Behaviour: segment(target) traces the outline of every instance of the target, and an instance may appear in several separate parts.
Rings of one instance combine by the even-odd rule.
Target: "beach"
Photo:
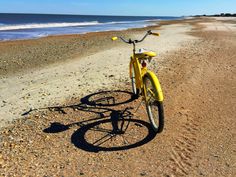
[[[236,18],[201,18],[187,18],[182,20],[162,21],[157,25],[144,28],[73,35],[52,36],[36,39],[0,42],[0,128],[0,176],[145,176],[236,176],[236,150],[236,128],[235,119],[236,111],[235,107],[236,97],[235,83],[236,33]],[[130,96],[131,89],[128,69],[132,47],[119,41],[112,41],[110,37],[117,36],[140,39],[149,29],[160,33],[160,37],[150,36],[137,47],[143,47],[157,52],[157,57],[148,65],[158,76],[164,92],[165,126],[163,133],[152,136],[147,124],[148,120],[141,98],[125,102]],[[95,145],[99,131],[88,131],[109,123],[111,112],[128,110],[133,120],[130,124],[126,134],[108,139],[107,142]],[[111,106],[107,103],[95,106],[90,99],[102,99],[111,97],[122,103]],[[52,129],[53,125],[62,125],[59,129]]]

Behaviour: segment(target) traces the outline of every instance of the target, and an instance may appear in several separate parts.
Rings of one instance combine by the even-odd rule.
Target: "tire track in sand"
[[[175,140],[173,147],[171,148],[171,152],[169,161],[168,170],[171,174],[166,176],[185,176],[189,175],[189,170],[190,172],[192,167],[192,163],[191,161],[193,157],[194,152],[196,151],[197,147],[198,138],[197,137],[200,130],[200,125],[199,120],[188,118],[186,123],[181,127],[181,131],[179,135]]]

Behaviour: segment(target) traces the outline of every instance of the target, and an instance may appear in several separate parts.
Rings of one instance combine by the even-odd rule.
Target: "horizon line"
[[[91,15],[85,14],[74,14],[64,13],[66,14],[60,13],[29,13],[25,12],[27,13],[21,12],[17,13],[13,12],[0,12],[0,14],[24,14],[39,15],[64,15],[79,16],[77,15],[84,16],[117,16],[132,17],[183,17],[194,16],[192,15],[186,15],[176,16],[166,15],[152,16],[154,15],[149,16],[133,15],[97,15],[89,14]]]

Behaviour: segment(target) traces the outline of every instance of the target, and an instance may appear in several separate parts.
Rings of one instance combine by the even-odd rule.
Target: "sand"
[[[31,109],[36,109],[51,106],[59,105],[63,102],[73,97],[80,97],[96,91],[113,87],[113,88],[118,84],[129,80],[128,76],[129,58],[132,53],[132,47],[126,44],[122,44],[121,41],[118,41],[111,43],[111,36],[105,38],[112,45],[117,46],[110,49],[98,50],[93,54],[88,53],[88,55],[83,57],[79,56],[68,61],[51,64],[42,68],[38,68],[17,74],[4,77],[0,81],[1,86],[0,93],[0,99],[2,99],[0,116],[1,124],[4,124],[4,122],[14,120],[12,119],[20,118],[23,113]],[[158,55],[157,60],[160,60],[162,55],[171,51],[176,50],[187,41],[194,39],[195,38],[185,33],[191,30],[190,25],[170,25],[157,30],[162,35],[158,37],[151,36],[141,45],[150,50],[157,51]],[[133,38],[140,39],[145,34],[145,30],[135,35],[131,34]],[[120,43],[119,47],[116,43]]]
[[[158,74],[164,92],[165,124],[164,132],[156,135],[151,130],[144,105],[141,98],[133,100],[129,91],[131,88],[127,76],[130,47],[120,43],[109,43],[109,48],[105,49],[108,43],[100,42],[100,46],[88,54],[81,56],[76,56],[76,52],[64,61],[57,63],[53,61],[48,66],[44,63],[42,67],[31,65],[33,69],[24,72],[20,70],[3,75],[1,81],[1,98],[5,98],[1,108],[1,116],[5,120],[17,119],[0,130],[1,147],[0,154],[0,176],[7,176],[135,176],[236,176],[236,145],[235,102],[236,98],[235,81],[236,34],[235,27],[228,31],[217,28],[206,29],[216,23],[227,25],[236,23],[231,21],[218,21],[214,18],[194,18],[181,21],[162,22],[160,26],[152,29],[161,32],[161,37],[150,37],[143,43],[144,47],[157,51],[159,57],[150,64],[153,71]],[[111,128],[112,120],[117,117],[124,118],[124,125],[129,125],[124,134],[115,134]],[[144,29],[132,31],[125,31],[126,36],[139,37],[144,33]],[[20,111],[29,111],[30,107],[46,109],[34,110],[21,118]],[[109,39],[109,34],[100,34]],[[14,86],[16,81],[18,85],[14,87],[9,87],[10,84]],[[39,39],[46,42],[50,39]],[[64,35],[61,39],[66,40]],[[21,99],[22,95],[27,97]]]

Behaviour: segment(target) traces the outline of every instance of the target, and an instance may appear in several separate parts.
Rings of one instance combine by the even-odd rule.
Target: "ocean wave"
[[[29,24],[13,25],[3,25],[5,24],[1,25],[0,23],[0,31],[18,30],[22,29],[26,29],[41,28],[45,28],[62,27],[69,27],[82,26],[86,26],[97,25],[100,23],[97,21],[92,21],[90,22],[71,23],[45,23],[33,24]]]
[[[0,24],[0,31],[4,31],[17,30],[26,29],[43,28],[63,27],[74,27],[78,26],[84,27],[82,26],[100,25],[107,25],[124,24],[128,24],[143,23],[156,21],[158,20],[141,20],[139,21],[115,21],[111,22],[99,23],[98,21],[84,22],[80,22],[66,23],[68,22],[62,23],[40,23],[24,24],[12,25],[8,25],[1,23]]]
[[[108,22],[104,24],[123,24],[138,23],[142,23],[151,22],[155,22],[161,19],[151,19],[149,20],[145,20],[131,21],[120,21]]]

